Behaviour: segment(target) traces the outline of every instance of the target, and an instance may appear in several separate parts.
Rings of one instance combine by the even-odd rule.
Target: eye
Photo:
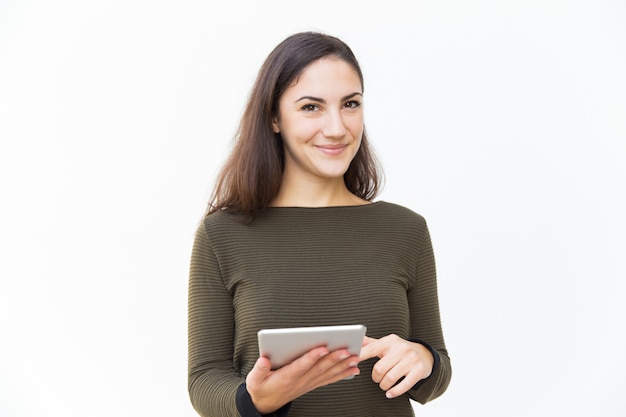
[[[351,100],[347,102],[344,105],[345,108],[354,109],[355,109],[361,106],[361,102],[360,102],[356,100]]]
[[[319,110],[319,106],[314,104],[305,104],[305,105],[301,107],[301,110],[305,112],[315,112]]]

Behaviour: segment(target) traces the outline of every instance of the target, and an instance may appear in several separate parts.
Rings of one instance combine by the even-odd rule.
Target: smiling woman
[[[363,78],[357,61],[349,47],[336,37],[310,32],[290,36],[274,49],[262,66],[243,115],[234,150],[221,172],[206,216],[197,230],[191,261],[189,288],[189,391],[192,404],[202,416],[247,416],[272,415],[301,417],[339,415],[347,417],[413,416],[409,398],[424,403],[442,395],[450,382],[451,368],[441,329],[433,249],[425,219],[410,210],[391,203],[373,201],[379,188],[379,166],[369,147],[363,120]],[[276,370],[268,357],[259,357],[256,332],[268,328],[340,325],[362,324],[368,329],[359,357],[344,349],[330,350],[322,345]]]
[[[281,135],[285,153],[282,182],[279,192],[272,202],[272,206],[290,206],[297,205],[322,206],[364,204],[366,200],[356,196],[347,189],[343,177],[359,149],[363,132],[362,87],[358,74],[353,67],[340,59],[331,57],[322,59],[307,66],[296,82],[289,87],[279,100],[279,111],[272,124],[274,132]],[[307,190],[304,194],[299,190]]]
[[[347,91],[340,103],[347,108],[360,108],[363,91],[363,77],[358,61],[348,46],[335,37],[312,33],[299,33],[285,40],[270,53],[259,72],[240,123],[235,147],[218,178],[208,213],[219,211],[243,214],[251,219],[273,204],[279,204],[277,196],[286,177],[283,173],[286,164],[284,138],[280,131],[281,117],[286,111],[307,114],[314,118],[319,114],[327,115],[329,111],[318,113],[330,99],[337,100],[334,91],[323,90],[324,83],[331,81],[336,87],[339,81],[329,67],[343,68],[342,76],[349,83],[341,86],[341,91]],[[379,165],[371,149],[364,129],[356,139],[360,141],[357,151],[343,176],[348,191],[353,195],[365,200],[371,200],[377,195],[380,185]],[[336,138],[332,140],[332,124],[323,127],[325,133],[331,136],[324,145],[337,144]],[[283,97],[288,91],[293,92],[291,106]],[[311,78],[307,84],[311,89],[303,89],[302,77]],[[346,128],[339,122],[331,121],[341,129]],[[319,82],[313,87],[313,77]],[[329,121],[328,115],[321,121]],[[330,116],[339,116],[331,111]]]

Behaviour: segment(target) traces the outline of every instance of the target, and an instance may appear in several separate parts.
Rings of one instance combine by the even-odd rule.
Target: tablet
[[[265,329],[258,332],[259,355],[269,358],[273,369],[277,369],[289,363],[315,347],[325,346],[332,351],[342,348],[346,348],[354,355],[359,355],[366,329],[364,325],[342,325],[338,326],[327,326],[269,329]]]

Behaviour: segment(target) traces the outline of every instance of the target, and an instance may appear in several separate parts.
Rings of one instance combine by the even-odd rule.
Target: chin
[[[329,170],[321,170],[320,169],[319,174],[321,177],[330,179],[343,178],[343,177],[347,171],[347,167],[343,168],[345,169]]]

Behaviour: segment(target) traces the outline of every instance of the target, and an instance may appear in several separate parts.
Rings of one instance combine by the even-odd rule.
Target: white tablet
[[[277,369],[289,363],[315,347],[325,346],[332,351],[342,348],[346,348],[354,355],[359,355],[366,329],[364,325],[342,325],[338,326],[327,326],[269,329],[265,329],[258,332],[259,355],[269,358],[273,369]]]

